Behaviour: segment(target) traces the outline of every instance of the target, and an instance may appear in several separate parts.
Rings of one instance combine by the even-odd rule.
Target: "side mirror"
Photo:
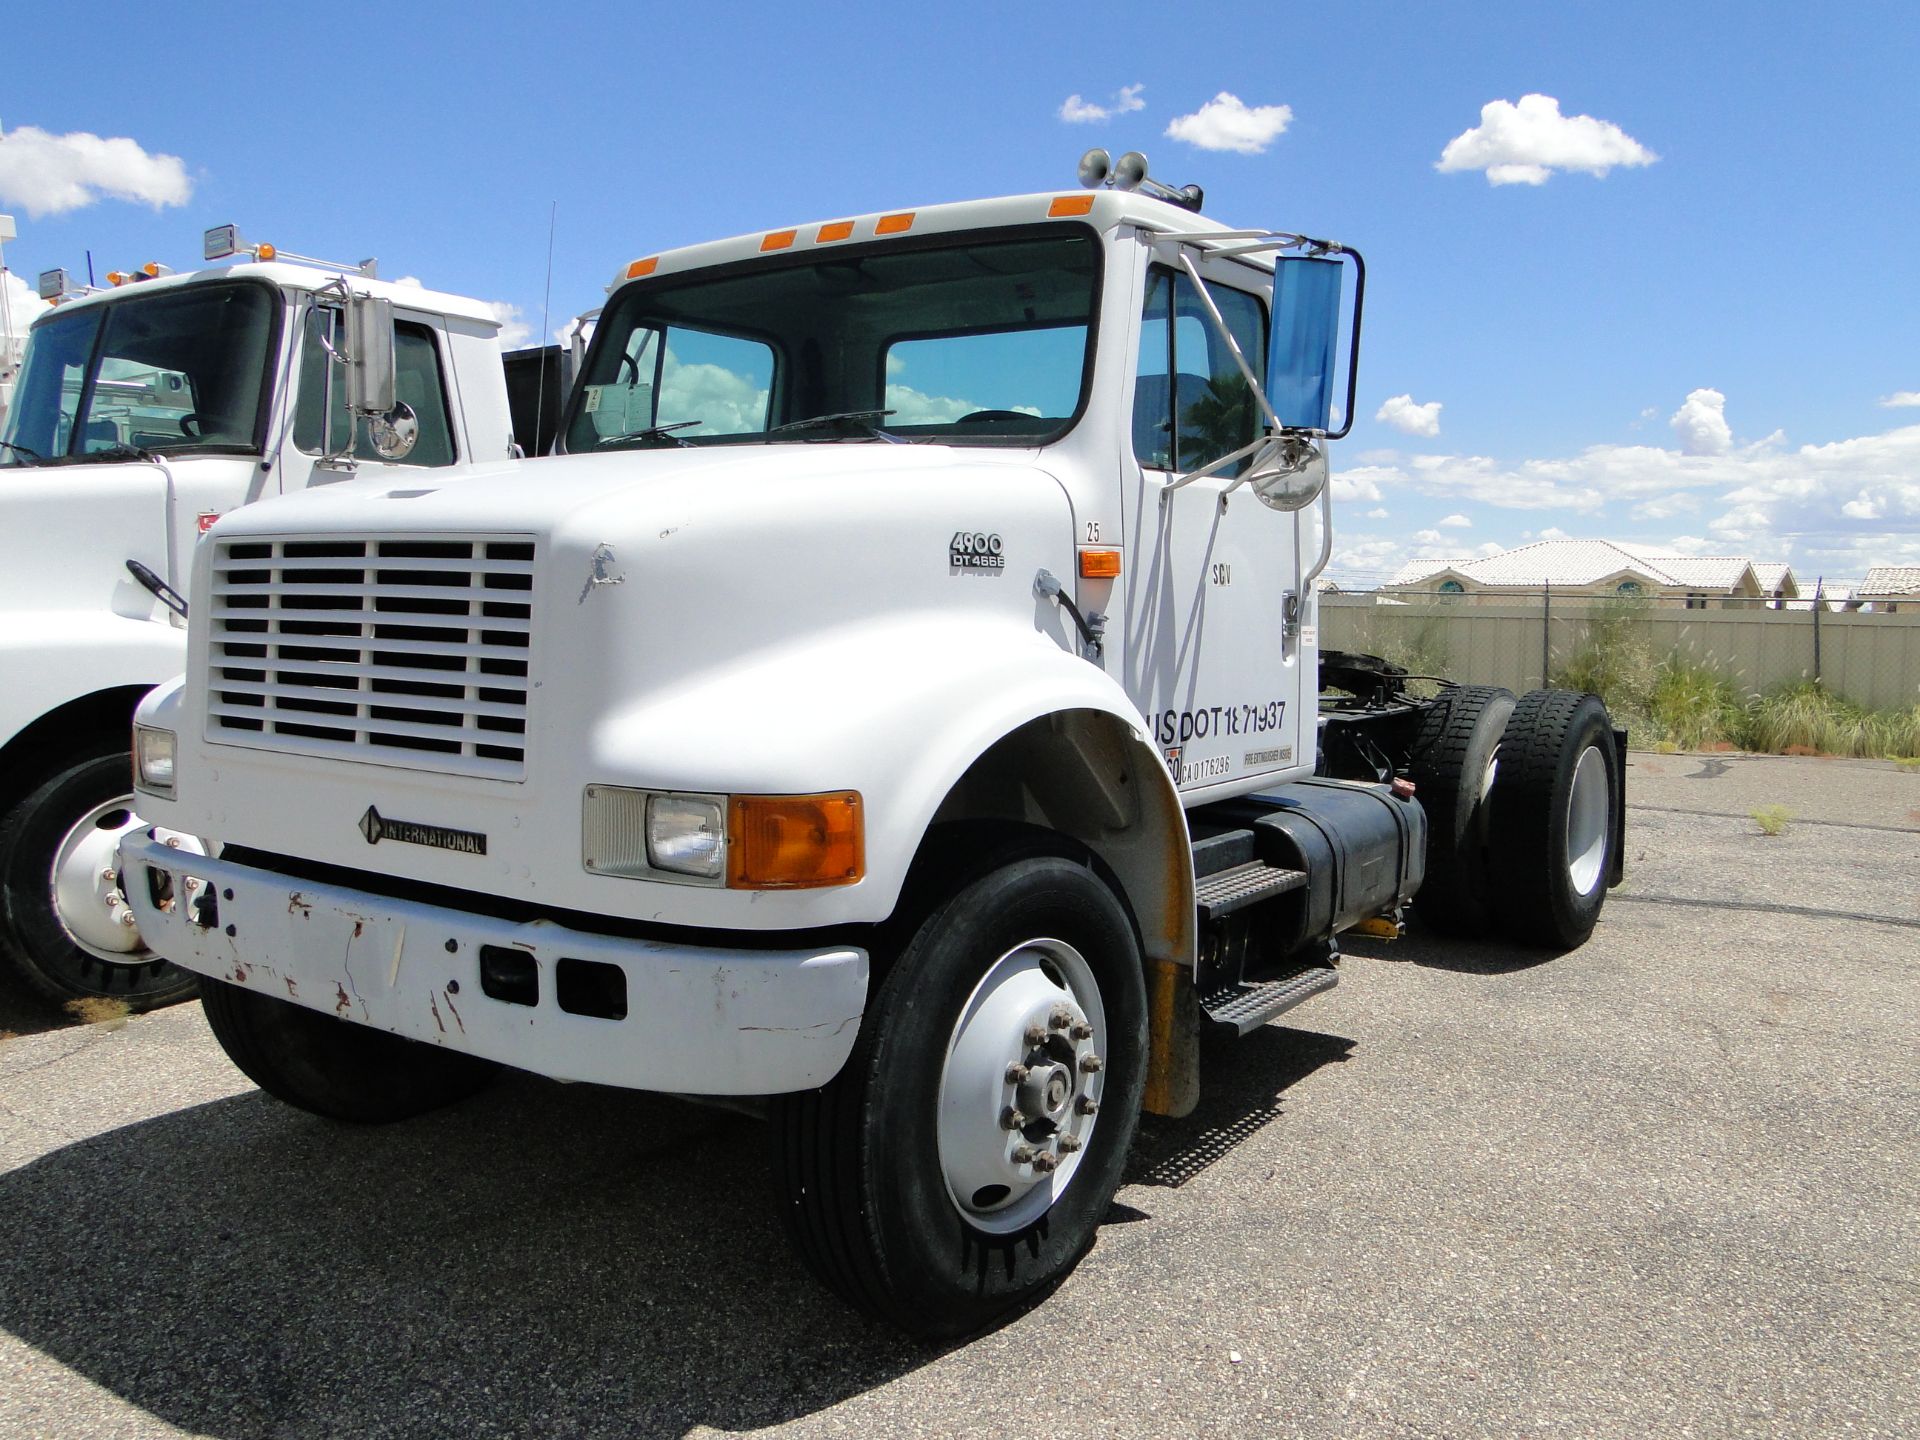
[[[346,309],[346,346],[348,358],[348,381],[347,402],[350,410],[360,415],[383,416],[394,410],[396,402],[395,337],[392,300],[356,293],[349,298]]]
[[[1316,501],[1329,481],[1329,469],[1325,451],[1304,436],[1289,434],[1270,439],[1257,451],[1249,464],[1245,480],[1257,498],[1269,508],[1286,513],[1302,510]]]
[[[1340,320],[1343,266],[1339,261],[1303,256],[1287,256],[1276,259],[1271,331],[1266,383],[1267,397],[1283,427],[1327,434],[1331,429],[1336,339]]]
[[[369,439],[376,453],[384,460],[396,462],[405,458],[415,446],[419,437],[420,429],[416,413],[406,402],[397,401],[389,412],[369,417]]]

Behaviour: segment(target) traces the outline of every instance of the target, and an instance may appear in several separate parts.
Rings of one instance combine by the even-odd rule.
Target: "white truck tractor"
[[[390,1121],[469,1094],[503,1064],[554,1077],[760,1105],[791,1237],[813,1270],[850,1300],[920,1335],[963,1334],[1046,1292],[1091,1245],[1143,1110],[1180,1115],[1195,1105],[1202,1030],[1241,1035],[1335,983],[1341,932],[1396,933],[1411,901],[1446,929],[1566,948],[1584,941],[1619,870],[1623,739],[1593,696],[1456,687],[1423,701],[1381,660],[1318,651],[1314,588],[1332,543],[1325,451],[1339,370],[1350,417],[1364,271],[1343,245],[1200,219],[1199,196],[1092,153],[1077,190],[829,219],[639,258],[617,276],[564,421],[565,456],[483,470],[458,486],[390,474],[251,507],[223,521],[195,554],[187,675],[142,702],[135,743],[140,815],[166,830],[124,837],[126,896],[159,953],[203,975],[210,1026],[238,1067],[283,1101],[344,1121]],[[169,832],[220,842],[218,859],[167,846]]]
[[[0,445],[0,914],[0,964],[54,1002],[101,995],[150,1006],[190,990],[195,978],[164,964],[146,946],[117,878],[116,844],[133,822],[126,729],[138,698],[182,669],[187,642],[181,592],[201,537],[219,517],[251,502],[357,477],[395,485],[436,482],[462,464],[511,456],[513,437],[496,317],[483,302],[372,279],[373,266],[303,265],[222,227],[206,235],[207,260],[238,256],[241,263],[175,276],[152,264],[97,291],[77,291],[59,270],[41,276],[41,294],[59,302],[34,325]],[[374,424],[356,425],[346,402],[365,372],[343,366],[348,316],[369,322],[367,343],[392,359],[367,377],[391,389]]]

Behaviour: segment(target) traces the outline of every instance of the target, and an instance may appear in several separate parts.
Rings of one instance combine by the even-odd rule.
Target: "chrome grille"
[[[524,776],[535,546],[522,537],[418,535],[217,540],[211,596],[208,695],[209,739],[258,748],[505,779]]]

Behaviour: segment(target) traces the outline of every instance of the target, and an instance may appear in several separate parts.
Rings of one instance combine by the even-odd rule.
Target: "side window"
[[[1150,276],[1143,317],[1134,409],[1134,455],[1144,467],[1183,471],[1201,467],[1251,442],[1257,435],[1261,412],[1229,349],[1210,320],[1189,276],[1157,268]],[[1249,293],[1211,282],[1207,289],[1258,380],[1264,381],[1267,318],[1261,300]]]
[[[1078,408],[1088,328],[1083,324],[983,331],[895,341],[886,347],[882,364],[885,377],[883,406],[894,413],[881,423],[895,431],[920,426],[967,426],[966,433],[1044,435],[1057,431]]]
[[[432,468],[454,464],[457,458],[439,355],[432,328],[416,322],[395,322],[396,396],[413,409],[419,424],[419,438],[413,450],[400,462],[385,461],[374,451],[363,425],[356,439],[355,456],[362,461]],[[348,432],[344,377],[336,368],[329,425],[323,423],[328,357],[315,332],[322,325],[331,326],[331,336],[341,335],[340,313],[323,307],[304,330],[293,436],[297,448],[316,455],[343,443]]]
[[[706,438],[765,433],[768,427],[774,370],[774,352],[764,341],[677,326],[660,327],[642,324],[634,326],[620,351],[611,357],[613,375],[585,386],[581,413],[595,445],[638,439],[668,443],[681,439],[694,444]],[[671,426],[671,437],[652,433]]]

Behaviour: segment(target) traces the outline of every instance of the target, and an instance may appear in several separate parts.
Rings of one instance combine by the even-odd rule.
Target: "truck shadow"
[[[1236,1040],[1209,1041],[1203,1045],[1201,1068],[1204,1079],[1199,1105],[1192,1114],[1177,1121],[1144,1115],[1125,1173],[1126,1183],[1179,1189],[1281,1116],[1283,1093],[1324,1066],[1344,1061],[1356,1045],[1351,1039],[1270,1024]]]
[[[743,1431],[812,1413],[927,1363],[935,1354],[867,1322],[817,1285],[790,1256],[776,1220],[756,1122],[655,1097],[515,1077],[461,1108],[378,1130],[334,1126],[251,1093],[194,1107],[79,1142],[0,1177],[0,1210],[9,1233],[0,1266],[0,1327],[95,1383],[185,1431],[226,1437],[506,1433],[676,1435],[698,1425]]]
[[[1342,950],[1371,959],[1402,962],[1464,974],[1501,975],[1534,968],[1559,958],[1554,951],[1489,939],[1470,940],[1445,937],[1421,926],[1416,919],[1401,940],[1389,941],[1350,935],[1341,936]]]

